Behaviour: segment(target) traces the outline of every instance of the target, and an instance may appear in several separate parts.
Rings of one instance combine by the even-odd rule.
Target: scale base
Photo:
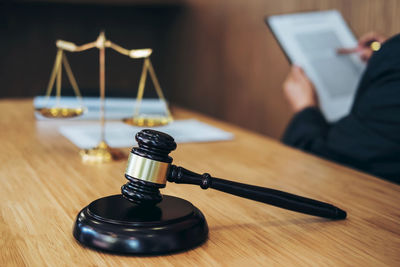
[[[43,116],[49,118],[70,118],[77,117],[83,115],[86,110],[86,109],[81,107],[77,108],[61,107],[54,107],[50,108],[37,108],[36,111],[40,113]]]
[[[173,122],[173,120],[172,116],[154,116],[145,115],[141,116],[136,116],[129,118],[127,118],[123,119],[123,122],[130,125],[134,126],[143,127],[154,127],[166,125],[172,122]]]
[[[114,195],[95,200],[81,211],[78,215],[74,226],[73,235],[81,244],[90,248],[116,254],[149,255],[160,255],[168,253],[183,251],[196,247],[206,241],[208,236],[208,226],[203,214],[194,206],[190,202],[176,197],[164,195],[162,201],[154,207],[141,207],[130,202],[121,195]]]
[[[96,147],[88,149],[84,149],[79,152],[81,156],[83,162],[90,163],[103,163],[110,162],[114,160],[118,160],[124,157],[123,153],[112,148],[108,146],[108,145],[105,141],[101,141]]]

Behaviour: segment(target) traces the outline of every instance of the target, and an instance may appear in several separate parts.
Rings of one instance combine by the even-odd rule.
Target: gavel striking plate
[[[73,231],[74,237],[83,245],[94,249],[116,254],[151,255],[158,255],[191,249],[205,242],[208,237],[208,225],[202,212],[189,202],[181,198],[165,195],[161,195],[159,189],[165,187],[167,182],[199,185],[203,189],[212,188],[227,193],[261,202],[294,211],[335,220],[346,219],[346,212],[330,204],[272,189],[239,183],[212,177],[209,173],[199,174],[171,164],[173,160],[168,154],[177,147],[172,137],[164,133],[147,129],[140,132],[135,136],[139,146],[132,148],[125,173],[125,177],[128,181],[121,189],[122,194],[97,199],[81,210],[76,219]]]

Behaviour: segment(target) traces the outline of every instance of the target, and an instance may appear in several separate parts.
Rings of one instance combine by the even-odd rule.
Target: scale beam
[[[105,141],[105,104],[104,106],[106,86],[105,79],[105,54],[106,48],[110,48],[119,53],[134,59],[143,59],[143,69],[139,84],[138,92],[133,117],[122,120],[128,124],[148,127],[164,125],[173,121],[171,113],[166,105],[166,114],[157,116],[140,114],[140,109],[145,87],[147,72],[148,72],[160,100],[166,104],[166,100],[163,93],[150,60],[153,50],[149,48],[139,49],[127,49],[107,39],[104,32],[100,32],[96,40],[87,44],[78,45],[72,42],[63,40],[57,40],[56,45],[58,51],[46,93],[47,99],[49,99],[55,83],[56,85],[56,105],[50,108],[46,107],[38,110],[43,116],[54,118],[68,118],[82,115],[86,109],[84,107],[80,91],[68,61],[65,55],[65,51],[74,53],[86,51],[95,48],[99,49],[99,69],[100,123],[101,127],[100,140],[98,146],[87,150],[82,150],[80,153],[84,161],[95,162],[106,162],[115,159],[115,154]],[[79,102],[81,106],[77,108],[60,107],[60,102],[62,82],[62,67],[64,67],[68,78]]]

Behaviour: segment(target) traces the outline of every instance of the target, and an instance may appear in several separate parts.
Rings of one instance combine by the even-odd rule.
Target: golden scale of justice
[[[105,141],[105,49],[110,48],[122,54],[134,59],[144,59],[133,116],[130,118],[123,119],[123,122],[131,125],[143,127],[151,127],[165,125],[173,121],[173,118],[167,104],[149,57],[152,53],[152,48],[128,50],[106,39],[104,32],[101,32],[96,41],[78,46],[71,42],[59,40],[56,43],[58,50],[46,93],[46,98],[44,106],[36,109],[42,116],[49,118],[70,118],[79,116],[84,114],[87,109],[85,108],[80,91],[64,51],[73,52],[80,52],[95,48],[99,49],[99,59],[100,71],[99,75],[100,99],[100,113],[101,135],[99,144],[93,148],[81,150],[80,153],[84,162],[108,162],[113,160],[115,153]],[[166,108],[166,115],[152,115],[140,114],[140,109],[146,83],[147,71],[149,73],[160,101],[164,101]],[[62,81],[62,66],[64,66],[67,76],[74,91],[79,104],[79,107],[68,107],[60,105]],[[54,83],[56,83],[56,102],[54,106],[49,107],[49,99],[54,87]]]

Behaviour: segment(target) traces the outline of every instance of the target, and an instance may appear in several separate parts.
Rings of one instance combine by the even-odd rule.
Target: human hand
[[[319,106],[316,95],[314,86],[308,78],[300,66],[293,65],[283,84],[283,90],[286,97],[291,107],[294,112],[298,112],[307,107]]]
[[[359,39],[357,47],[351,48],[340,48],[336,51],[340,54],[346,54],[353,53],[357,52],[362,60],[366,63],[372,55],[374,51],[380,50],[379,49],[381,44],[385,42],[387,38],[384,36],[378,33],[374,32],[370,32],[366,34],[365,34]]]

